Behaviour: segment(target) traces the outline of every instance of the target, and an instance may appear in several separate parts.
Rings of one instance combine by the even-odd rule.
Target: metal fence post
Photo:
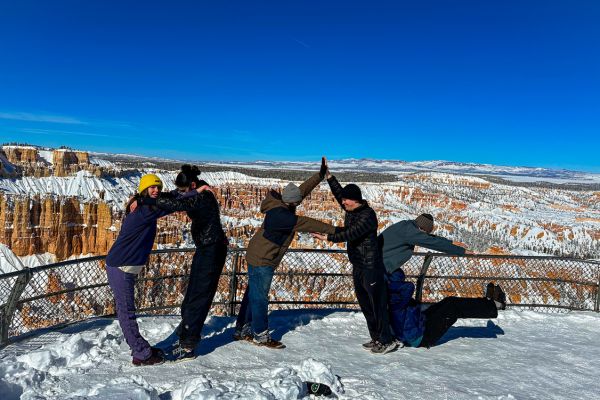
[[[17,303],[26,287],[33,275],[27,268],[24,273],[18,276],[13,287],[6,303],[0,308],[0,344],[3,345],[7,344],[9,335],[9,329],[13,319]]]
[[[415,299],[417,302],[421,302],[422,296],[422,292],[424,280],[429,267],[432,261],[433,257],[432,253],[428,253],[426,255],[417,280]]]
[[[230,285],[229,290],[230,290],[228,302],[228,308],[227,312],[228,316],[235,316],[235,307],[237,288],[237,275],[239,267],[239,261],[240,259],[239,252],[235,251],[232,261],[232,266],[230,274]]]
[[[598,283],[597,287],[596,300],[594,310],[596,312],[600,312],[600,269],[599,267],[598,276]]]

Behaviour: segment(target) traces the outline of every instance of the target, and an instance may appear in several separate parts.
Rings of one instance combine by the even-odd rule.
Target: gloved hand
[[[322,160],[320,169],[319,174],[322,180],[325,176],[328,168],[326,158],[322,156]]]

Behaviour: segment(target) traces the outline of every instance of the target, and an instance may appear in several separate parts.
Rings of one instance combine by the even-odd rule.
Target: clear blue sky
[[[323,154],[336,159],[346,157],[412,160],[443,160],[577,169],[600,172],[600,1],[505,0],[441,1],[191,1],[0,1],[0,142],[21,141],[50,146],[68,145],[76,148],[203,160],[316,160]]]

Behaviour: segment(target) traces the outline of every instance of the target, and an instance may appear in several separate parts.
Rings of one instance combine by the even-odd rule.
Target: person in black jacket
[[[378,222],[375,212],[362,197],[361,189],[356,184],[350,184],[342,188],[335,177],[327,170],[327,180],[334,196],[345,212],[344,228],[332,234],[323,234],[313,233],[314,238],[336,242],[347,242],[347,249],[348,257],[353,267],[353,278],[355,293],[362,311],[366,319],[371,341],[362,346],[374,353],[384,354],[396,349],[398,345],[391,334],[387,309],[386,290],[384,276],[384,267],[381,249],[378,244],[377,236]]]
[[[191,231],[196,248],[193,258],[188,285],[181,308],[182,320],[177,329],[177,333],[179,337],[179,345],[184,351],[183,356],[192,356],[195,348],[200,339],[203,326],[211,306],[226,259],[228,242],[220,222],[219,205],[213,193],[209,190],[205,190],[195,196],[187,198],[160,197],[154,200],[144,199],[143,204],[154,204],[161,209],[169,211],[185,211],[192,222]],[[175,184],[180,192],[187,192],[209,185],[204,181],[199,179],[200,172],[197,166],[183,165],[180,172],[176,178]]]

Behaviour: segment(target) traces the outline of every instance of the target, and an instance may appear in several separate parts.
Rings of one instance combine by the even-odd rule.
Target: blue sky
[[[320,157],[455,161],[566,168],[600,172],[600,1],[580,1],[350,1],[188,1],[63,1],[41,2],[0,0],[0,142],[20,141],[49,146],[63,145],[97,151],[123,152],[197,160],[308,160]]]

